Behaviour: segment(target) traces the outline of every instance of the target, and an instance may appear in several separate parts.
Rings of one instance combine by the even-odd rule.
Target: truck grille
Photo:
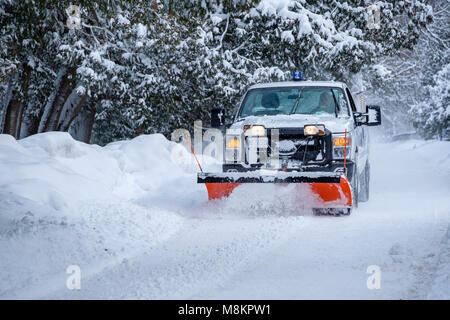
[[[296,146],[296,153],[279,151],[280,158],[286,158],[301,161],[305,160],[305,164],[321,164],[326,163],[332,160],[332,144],[331,134],[328,130],[324,136],[305,136],[303,132],[303,128],[290,128],[286,129],[278,129],[279,133],[279,141],[290,141]],[[270,156],[272,129],[268,129],[267,131],[269,140],[269,156]]]

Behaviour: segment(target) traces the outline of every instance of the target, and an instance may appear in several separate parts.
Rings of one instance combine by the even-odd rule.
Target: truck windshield
[[[325,114],[339,116],[348,116],[349,114],[347,101],[343,91],[339,88],[324,87],[318,88],[270,88],[254,89],[249,91],[246,96],[241,107],[239,117],[255,116],[274,115],[305,114],[312,114],[316,115]]]

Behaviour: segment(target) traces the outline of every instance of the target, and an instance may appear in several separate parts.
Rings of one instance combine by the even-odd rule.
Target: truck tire
[[[341,209],[341,215],[343,215],[347,216],[351,214],[352,210],[351,208],[346,208],[348,209]]]
[[[352,211],[351,208],[313,208],[312,210],[314,215],[317,216],[327,215],[332,216],[346,216],[350,215]]]
[[[362,175],[361,176],[360,180],[361,182],[360,187],[359,198],[358,200],[362,202],[366,202],[369,200],[370,182],[370,167],[369,163],[366,163],[366,165]]]

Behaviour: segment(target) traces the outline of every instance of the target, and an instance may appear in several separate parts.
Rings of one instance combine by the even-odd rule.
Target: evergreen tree
[[[377,2],[381,9],[381,29],[371,30],[366,27],[368,1],[353,1],[259,0],[189,0],[185,1],[153,0],[79,1],[75,3],[80,10],[80,28],[69,28],[67,22],[71,1],[0,0],[3,9],[0,12],[0,81],[5,92],[1,112],[1,130],[19,138],[35,133],[56,130],[69,131],[75,136],[89,143],[93,127],[93,141],[102,144],[118,139],[129,138],[141,133],[161,132],[168,135],[176,128],[191,128],[195,119],[207,119],[211,108],[221,106],[232,112],[248,85],[258,82],[289,79],[292,70],[302,70],[308,79],[348,79],[382,57],[412,48],[431,17],[430,7],[418,0]]]

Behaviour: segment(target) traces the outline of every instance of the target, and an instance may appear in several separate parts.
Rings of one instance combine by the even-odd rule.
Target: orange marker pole
[[[187,135],[185,136],[188,143],[194,156],[197,163],[201,171],[202,172],[203,172],[202,168],[197,158],[193,148]]]

